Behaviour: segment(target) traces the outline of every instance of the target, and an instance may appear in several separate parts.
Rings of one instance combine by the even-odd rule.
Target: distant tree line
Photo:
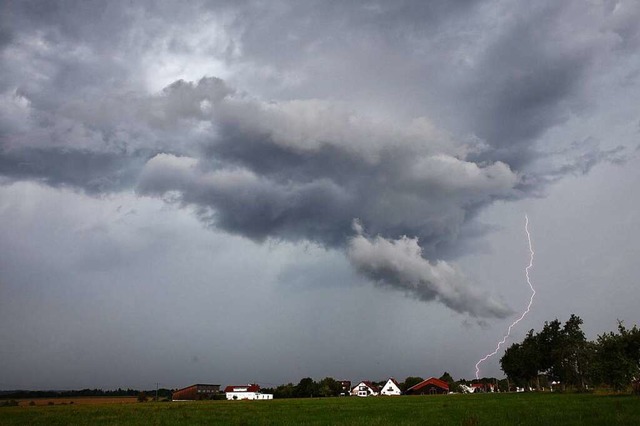
[[[263,388],[261,392],[274,394],[274,398],[297,398],[320,397],[327,397],[338,396],[343,392],[341,382],[330,377],[326,377],[318,382],[309,377],[307,377],[300,380],[300,381],[296,386],[292,383],[284,384],[280,385],[275,388]]]
[[[633,380],[640,378],[640,330],[635,326],[629,329],[619,320],[617,332],[610,332],[599,335],[595,341],[588,341],[581,327],[583,323],[581,318],[573,314],[563,325],[558,319],[545,323],[541,331],[536,333],[531,329],[522,342],[511,345],[500,360],[501,367],[513,385],[536,388],[556,382],[562,391],[568,388],[583,390],[595,386],[606,386],[618,391],[629,389]]]
[[[58,391],[54,390],[44,391],[36,391],[22,390],[10,391],[2,394],[2,398],[24,399],[31,398],[51,398],[62,397],[66,398],[73,397],[124,397],[128,396],[137,397],[142,394],[149,395],[155,397],[156,389],[143,391],[129,388],[125,389],[118,388],[117,390],[88,389],[76,390],[64,390]],[[158,398],[171,398],[172,391],[170,389],[160,388],[158,391]]]

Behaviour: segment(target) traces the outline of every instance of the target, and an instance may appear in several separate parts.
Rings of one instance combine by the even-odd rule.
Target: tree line
[[[142,394],[155,396],[156,392],[155,389],[143,391],[128,388],[126,389],[119,388],[115,390],[91,389],[90,388],[79,390],[60,390],[36,391],[24,390],[6,391],[2,393],[1,398],[25,399],[32,398],[54,398],[61,397],[65,398],[74,397],[117,397],[138,396]],[[158,398],[171,398],[172,393],[171,389],[160,388],[158,391]]]
[[[640,379],[640,329],[636,326],[628,329],[620,320],[616,331],[608,332],[598,336],[595,341],[588,341],[581,327],[584,321],[573,313],[564,325],[557,319],[545,323],[541,331],[530,330],[522,342],[512,344],[505,352],[500,361],[502,369],[512,383],[518,386],[540,389],[554,382],[563,390],[570,388],[582,391],[595,386],[603,386],[619,391],[628,389],[634,380]]]

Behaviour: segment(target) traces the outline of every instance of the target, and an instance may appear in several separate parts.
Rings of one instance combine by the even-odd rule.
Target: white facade
[[[394,379],[390,378],[389,378],[387,382],[385,383],[380,392],[381,396],[382,395],[394,396],[401,395],[402,392],[397,383]]]
[[[226,396],[227,400],[268,400],[273,399],[273,394],[263,394],[258,392],[240,391],[235,391],[233,392],[226,392]]]
[[[357,385],[351,390],[351,395],[356,396],[362,397],[373,396],[377,396],[380,394],[369,385],[363,381],[364,382],[361,382]]]
[[[268,400],[273,399],[273,394],[264,394],[259,392],[260,389],[258,385],[250,385],[248,386],[229,386],[225,389],[226,399],[229,400]]]

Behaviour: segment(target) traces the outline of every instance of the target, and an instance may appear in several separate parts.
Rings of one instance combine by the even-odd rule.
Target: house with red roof
[[[411,395],[418,395],[441,394],[445,394],[449,392],[449,387],[446,382],[436,378],[432,377],[431,378],[424,380],[408,389],[404,394]]]
[[[248,384],[250,385],[231,386],[227,386],[224,391],[226,395],[227,400],[264,400],[273,399],[273,395],[260,393],[260,386],[256,384]]]
[[[361,381],[360,383],[351,389],[351,395],[354,396],[364,397],[373,396],[378,396],[380,393],[380,389],[369,381]]]
[[[387,382],[382,386],[380,391],[380,395],[395,396],[400,395],[402,394],[399,383],[393,378],[389,378]]]

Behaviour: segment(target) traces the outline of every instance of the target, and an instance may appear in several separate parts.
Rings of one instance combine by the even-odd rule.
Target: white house
[[[381,395],[385,395],[392,396],[401,395],[402,392],[398,383],[394,378],[389,378],[388,380],[381,389],[380,394]]]
[[[268,400],[273,399],[273,395],[260,393],[260,389],[259,385],[255,384],[249,384],[251,385],[233,386],[228,386],[225,388],[226,400]]]
[[[371,396],[379,396],[379,388],[368,381],[361,381],[360,383],[351,389],[351,395],[354,396],[364,397]]]

